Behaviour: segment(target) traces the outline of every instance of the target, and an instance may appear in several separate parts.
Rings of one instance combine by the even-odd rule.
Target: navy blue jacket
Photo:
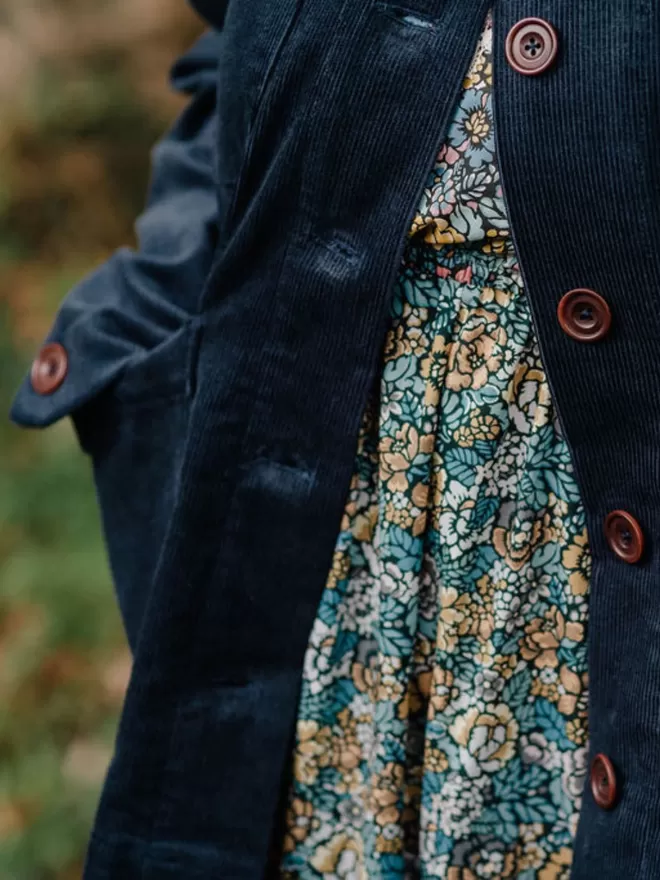
[[[62,304],[47,340],[64,346],[66,375],[51,391],[38,393],[28,376],[13,402],[13,420],[38,427],[70,414],[93,464],[111,564],[134,658],[132,678],[88,853],[85,880],[260,880],[265,874],[291,747],[303,653],[330,562],[351,474],[360,419],[379,366],[394,281],[413,214],[446,129],[490,2],[480,0],[196,0],[211,29],[173,71],[175,86],[190,93],[190,105],[156,149],[150,202],[139,222],[140,249],[120,252],[73,290]],[[587,786],[576,841],[572,880],[656,880],[660,875],[660,49],[660,4],[653,0],[494,0],[495,104],[498,149],[504,190],[542,354],[586,508],[593,563],[589,631],[591,754],[608,754],[616,771],[618,798],[613,810],[600,809]],[[506,63],[505,43],[510,27],[526,16],[542,16],[556,27],[561,45],[555,64],[539,76],[524,76]],[[590,344],[569,337],[558,321],[557,304],[567,290],[593,288],[608,302],[614,322],[606,338]],[[631,565],[612,552],[602,528],[606,515],[615,508],[629,511],[641,525],[646,546],[641,560]]]

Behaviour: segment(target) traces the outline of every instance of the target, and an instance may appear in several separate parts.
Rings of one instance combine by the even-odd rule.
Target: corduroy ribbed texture
[[[296,0],[217,3],[198,0],[212,23],[224,26],[218,63],[214,171],[221,211],[212,261],[191,267],[184,318],[191,326],[177,399],[146,400],[145,377],[173,369],[177,327],[108,391],[120,440],[84,435],[95,465],[110,552],[135,578],[139,594],[130,622],[135,662],[116,747],[90,845],[84,880],[262,880],[293,729],[304,649],[328,569],[352,471],[358,429],[369,391],[377,378],[392,289],[410,222],[445,131],[487,11],[489,0]],[[545,365],[584,496],[594,560],[589,631],[592,751],[606,751],[616,766],[621,796],[613,812],[598,811],[586,790],[572,880],[660,877],[660,615],[654,610],[660,585],[656,547],[660,524],[660,381],[657,374],[660,333],[660,293],[658,121],[660,12],[651,0],[495,0],[495,108],[503,185]],[[531,14],[547,18],[560,32],[560,52],[554,67],[536,78],[517,75],[503,58],[506,33],[516,21]],[[24,423],[47,424],[86,395],[85,376],[111,375],[113,345],[92,346],[93,320],[81,345],[89,364],[73,373],[78,386],[38,403],[27,385],[19,392],[13,416]],[[609,337],[590,346],[568,339],[557,323],[556,306],[564,292],[591,286],[607,299],[615,316]],[[602,520],[616,506],[636,515],[646,534],[646,557],[633,567],[615,558],[603,538]],[[136,485],[151,499],[165,499],[152,540],[127,542],[122,506]],[[168,287],[151,278],[148,318],[159,328],[170,311]],[[121,406],[121,397],[132,384],[142,388],[143,405]],[[53,333],[76,359],[75,343],[62,320]],[[139,337],[149,342],[154,327],[144,326]],[[120,299],[131,310],[131,289]]]
[[[409,25],[379,8],[338,1],[305,7],[277,50],[279,57],[254,111],[230,214],[225,220],[218,257],[200,302],[204,325],[179,491],[145,611],[114,761],[103,793],[85,873],[86,879],[205,876],[261,879],[292,733],[304,649],[327,572],[349,482],[360,418],[377,371],[391,291],[414,207],[444,132],[488,7],[484,0],[446,0],[439,2],[430,28]],[[229,7],[223,37],[231,44],[233,25],[240,26],[240,7]],[[220,145],[231,140],[220,119]],[[141,840],[127,857],[127,838]]]
[[[660,588],[658,553],[660,529],[660,202],[658,188],[658,125],[660,9],[657,4],[622,0],[601,0],[597,4],[544,0],[510,0],[497,5],[495,42],[502,46],[508,30],[522,16],[537,15],[551,21],[560,34],[560,55],[554,68],[538,78],[518,76],[499,53],[494,74],[496,122],[504,188],[521,265],[552,392],[572,455],[586,512],[593,562],[589,614],[590,760],[598,751],[607,754],[616,768],[619,801],[612,811],[603,811],[594,804],[587,779],[571,877],[575,880],[660,877]],[[578,343],[562,332],[555,311],[562,294],[579,286],[593,289],[607,300],[614,318],[608,337],[596,343]],[[602,529],[606,515],[619,507],[632,513],[645,533],[645,556],[633,566],[618,559],[609,548]]]

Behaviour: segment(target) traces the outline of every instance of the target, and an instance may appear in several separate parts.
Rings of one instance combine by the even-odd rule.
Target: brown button
[[[621,559],[629,563],[636,563],[642,556],[644,545],[644,536],[640,525],[632,515],[623,510],[614,510],[608,514],[605,521],[604,530],[610,549]]]
[[[615,804],[617,793],[617,788],[616,775],[611,761],[605,754],[599,753],[594,758],[591,765],[590,780],[592,794],[596,805],[605,810],[611,809]]]
[[[516,23],[510,30],[506,39],[505,51],[507,60],[511,67],[521,74],[530,75],[540,74],[553,64],[558,50],[558,38],[554,27],[545,20],[538,18],[525,18]]]
[[[603,338],[609,330],[612,318],[610,309],[606,301],[597,292],[584,288],[579,288],[570,291],[563,296],[558,305],[557,312],[560,325],[566,334],[578,341],[587,342],[597,341]]]
[[[40,394],[45,395],[52,393],[62,384],[67,373],[68,363],[68,357],[65,349],[60,343],[48,343],[42,347],[32,364],[31,373],[31,383],[35,391]]]

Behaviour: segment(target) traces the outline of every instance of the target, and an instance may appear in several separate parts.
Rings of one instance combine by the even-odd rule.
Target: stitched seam
[[[252,157],[256,144],[256,136],[261,127],[263,116],[267,107],[267,98],[270,93],[274,78],[274,74],[278,67],[281,58],[293,34],[299,20],[304,0],[297,0],[296,6],[278,39],[270,58],[250,111],[251,118],[246,136],[240,168],[235,182],[231,201],[224,224],[226,230],[230,230],[235,222],[239,199],[247,173],[250,169]]]
[[[166,785],[166,778],[171,769],[173,757],[173,747],[182,725],[185,707],[178,694],[169,734],[160,765],[160,777],[153,790],[155,808],[150,822],[147,827],[145,837],[148,847],[146,854],[141,860],[140,870],[144,871],[148,865],[147,861],[159,830],[164,824]],[[165,550],[173,539],[172,529],[181,503],[180,490],[177,490],[177,500],[170,514],[169,521],[162,540],[161,549],[150,584],[151,590],[162,576],[162,569]],[[288,264],[295,236],[290,236],[272,289],[276,292],[280,289],[282,276]],[[223,530],[228,515],[232,512],[239,486],[239,480],[235,479],[226,499],[225,518],[219,521],[218,529]],[[241,446],[245,447],[245,441],[249,434],[254,417],[254,408],[243,413],[241,432]],[[189,460],[192,439],[188,428],[185,444],[182,452],[181,477]],[[204,588],[204,597],[208,592],[218,573],[220,557],[219,555]],[[193,638],[199,627],[199,621],[202,611],[202,601],[191,624],[190,632]],[[195,654],[187,669],[194,671],[198,659]],[[226,564],[223,560],[222,573],[226,568]]]

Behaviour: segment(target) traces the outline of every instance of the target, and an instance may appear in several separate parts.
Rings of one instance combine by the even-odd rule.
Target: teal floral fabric
[[[379,392],[367,407],[359,437],[355,468],[331,568],[306,653],[280,876],[305,880],[389,880],[408,878],[557,880],[568,877],[583,785],[587,747],[587,611],[591,560],[584,513],[568,449],[554,409],[510,232],[497,166],[492,111],[492,26],[489,14],[446,140],[426,184],[407,241],[394,296]]]

